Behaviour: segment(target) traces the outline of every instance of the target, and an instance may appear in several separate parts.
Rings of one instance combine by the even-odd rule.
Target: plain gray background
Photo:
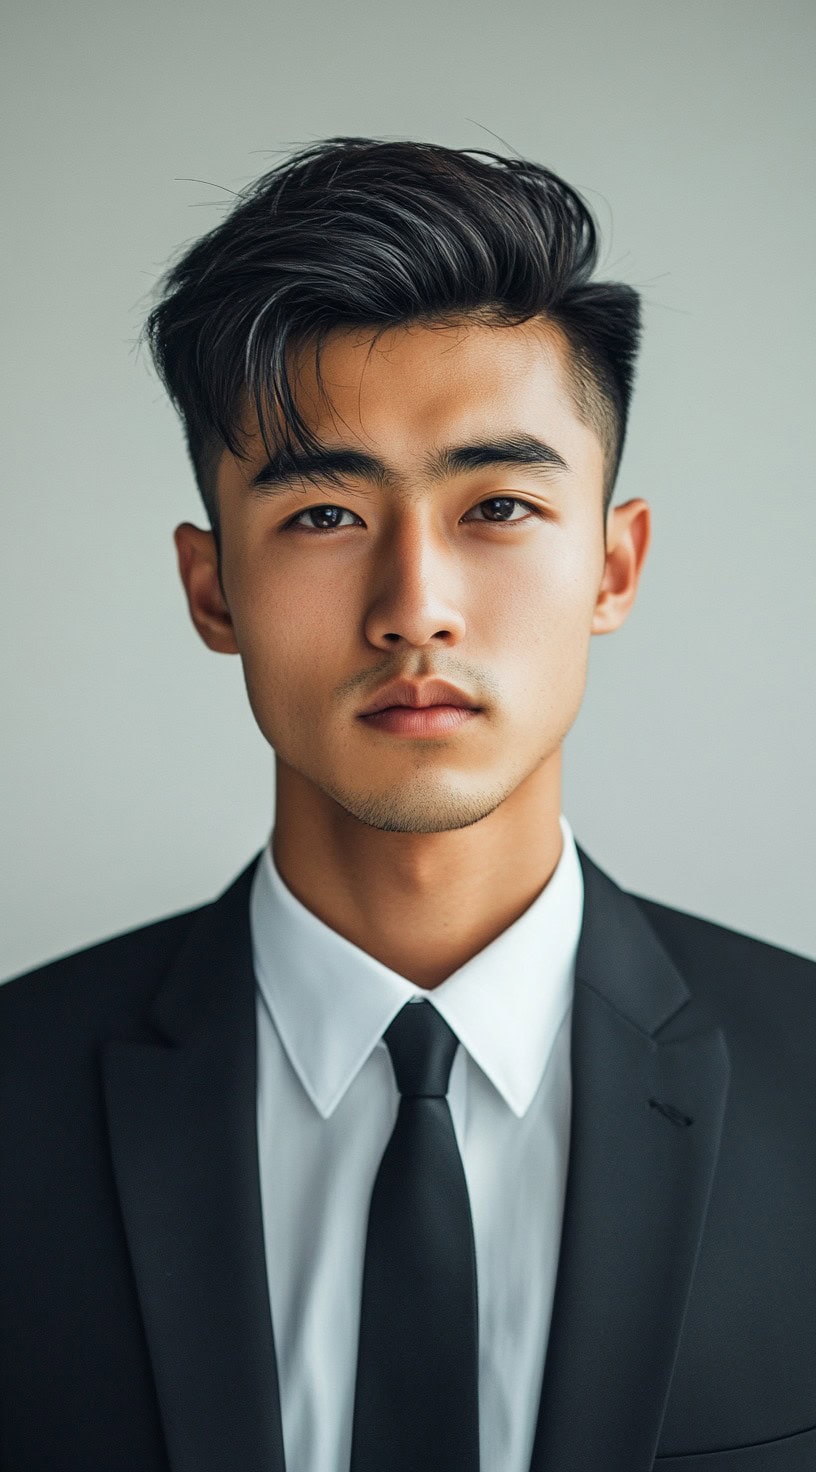
[[[472,3],[302,0],[285,6],[255,0],[17,1],[5,18],[2,319],[3,337],[2,895],[1,976],[216,895],[268,838],[273,818],[273,756],[251,717],[238,660],[208,653],[188,622],[171,533],[182,518],[205,524],[176,418],[136,341],[155,282],[173,254],[221,218],[235,191],[303,144],[338,134],[413,138],[530,156],[562,173],[595,208],[604,238],[600,276],[628,281],[645,295],[645,342],[616,503],[641,495],[652,504],[655,531],[636,606],[621,631],[592,640],[587,697],[565,748],[564,810],[584,848],[625,887],[809,955],[816,954],[814,728],[814,184],[813,71],[816,12],[811,0],[645,0]]]

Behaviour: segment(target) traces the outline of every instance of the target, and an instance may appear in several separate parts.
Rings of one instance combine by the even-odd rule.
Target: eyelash
[[[309,534],[325,535],[349,528],[346,527],[316,527],[299,524],[300,518],[316,511],[327,509],[337,509],[352,515],[357,514],[332,503],[324,503],[303,510],[287,522],[284,529],[289,530],[305,531]],[[518,497],[499,496],[487,498],[475,504],[477,508],[495,501],[507,501],[525,508],[535,516],[542,514],[536,506]],[[481,524],[492,526],[515,526],[526,520],[526,516],[510,521],[492,521],[485,519]]]

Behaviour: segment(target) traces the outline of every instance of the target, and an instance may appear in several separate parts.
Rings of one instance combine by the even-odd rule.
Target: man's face
[[[548,764],[557,766],[561,745],[578,712],[585,685],[590,635],[615,625],[593,622],[605,564],[602,506],[603,457],[598,435],[578,418],[566,386],[562,340],[539,324],[505,328],[469,325],[389,329],[372,348],[372,331],[335,331],[324,345],[320,366],[326,402],[318,391],[312,353],[301,357],[294,386],[299,409],[324,446],[375,456],[388,467],[388,481],[353,474],[336,483],[252,486],[267,459],[257,428],[246,461],[224,452],[218,471],[223,587],[228,609],[218,630],[198,628],[212,648],[240,652],[251,708],[284,773],[290,767],[325,801],[373,828],[418,834],[465,827],[489,814]],[[384,730],[360,716],[387,681],[441,678],[462,689],[481,711],[454,729],[428,737]],[[443,448],[514,439],[533,436],[556,453],[551,464],[492,463],[433,474],[429,462]]]

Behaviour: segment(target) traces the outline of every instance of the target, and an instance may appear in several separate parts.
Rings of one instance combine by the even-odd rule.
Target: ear
[[[651,538],[651,514],[649,504],[641,499],[634,499],[618,507],[610,508],[607,518],[606,554],[603,576],[598,593],[590,633],[602,634],[614,631],[624,622],[635,600],[640,576]]]
[[[219,581],[217,549],[213,533],[184,522],[176,528],[174,534],[180,576],[185,590],[191,619],[199,635],[207,647],[217,652],[236,654],[240,652],[236,642],[230,613]]]

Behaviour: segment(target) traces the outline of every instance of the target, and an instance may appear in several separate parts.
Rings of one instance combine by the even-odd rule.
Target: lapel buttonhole
[[[648,1102],[649,1106],[658,1110],[674,1124],[680,1126],[690,1126],[694,1120],[670,1104],[659,1101],[653,1098],[649,1098]]]

